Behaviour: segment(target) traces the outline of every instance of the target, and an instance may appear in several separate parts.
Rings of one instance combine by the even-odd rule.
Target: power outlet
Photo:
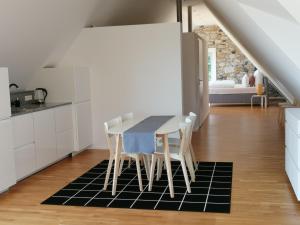
[[[31,101],[32,99],[32,95],[29,95],[25,96],[25,101]]]

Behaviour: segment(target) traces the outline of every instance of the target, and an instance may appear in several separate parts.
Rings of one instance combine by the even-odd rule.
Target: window
[[[215,81],[217,80],[216,71],[216,48],[208,48],[208,75],[209,81]]]

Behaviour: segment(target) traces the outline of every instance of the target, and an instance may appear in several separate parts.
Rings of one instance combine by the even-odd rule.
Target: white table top
[[[180,130],[180,122],[184,122],[186,116],[175,116],[169,120],[160,127],[155,133],[159,135],[168,134],[176,132],[179,130]],[[148,117],[143,117],[141,118],[134,118],[134,119],[123,122],[123,123],[116,126],[111,127],[108,131],[108,133],[116,135],[120,134],[121,135],[127,130],[129,129],[143,120],[147,118]]]

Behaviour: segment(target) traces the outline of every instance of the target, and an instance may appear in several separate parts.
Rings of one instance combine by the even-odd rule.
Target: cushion
[[[249,87],[249,78],[247,74],[245,74],[242,79],[242,86],[245,87]]]
[[[249,78],[249,83],[250,87],[254,87],[255,85],[255,78],[252,74]]]

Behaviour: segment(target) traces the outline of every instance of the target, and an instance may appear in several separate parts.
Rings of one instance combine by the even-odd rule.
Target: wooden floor
[[[277,124],[277,108],[270,108],[266,110],[258,108],[252,110],[248,107],[214,107],[204,126],[194,135],[193,144],[199,160],[206,161],[234,161],[232,201],[231,214],[198,213],[188,212],[131,210],[123,209],[89,208],[64,206],[56,206],[40,205],[41,202],[78,176],[107,157],[106,152],[89,150],[73,158],[69,158],[19,183],[8,192],[0,196],[0,225],[16,224],[25,225],[72,225],[119,224],[141,225],[145,224],[149,225],[170,224],[202,224],[243,225],[268,224],[277,225],[300,224],[300,204],[296,200],[284,171],[284,134]]]

